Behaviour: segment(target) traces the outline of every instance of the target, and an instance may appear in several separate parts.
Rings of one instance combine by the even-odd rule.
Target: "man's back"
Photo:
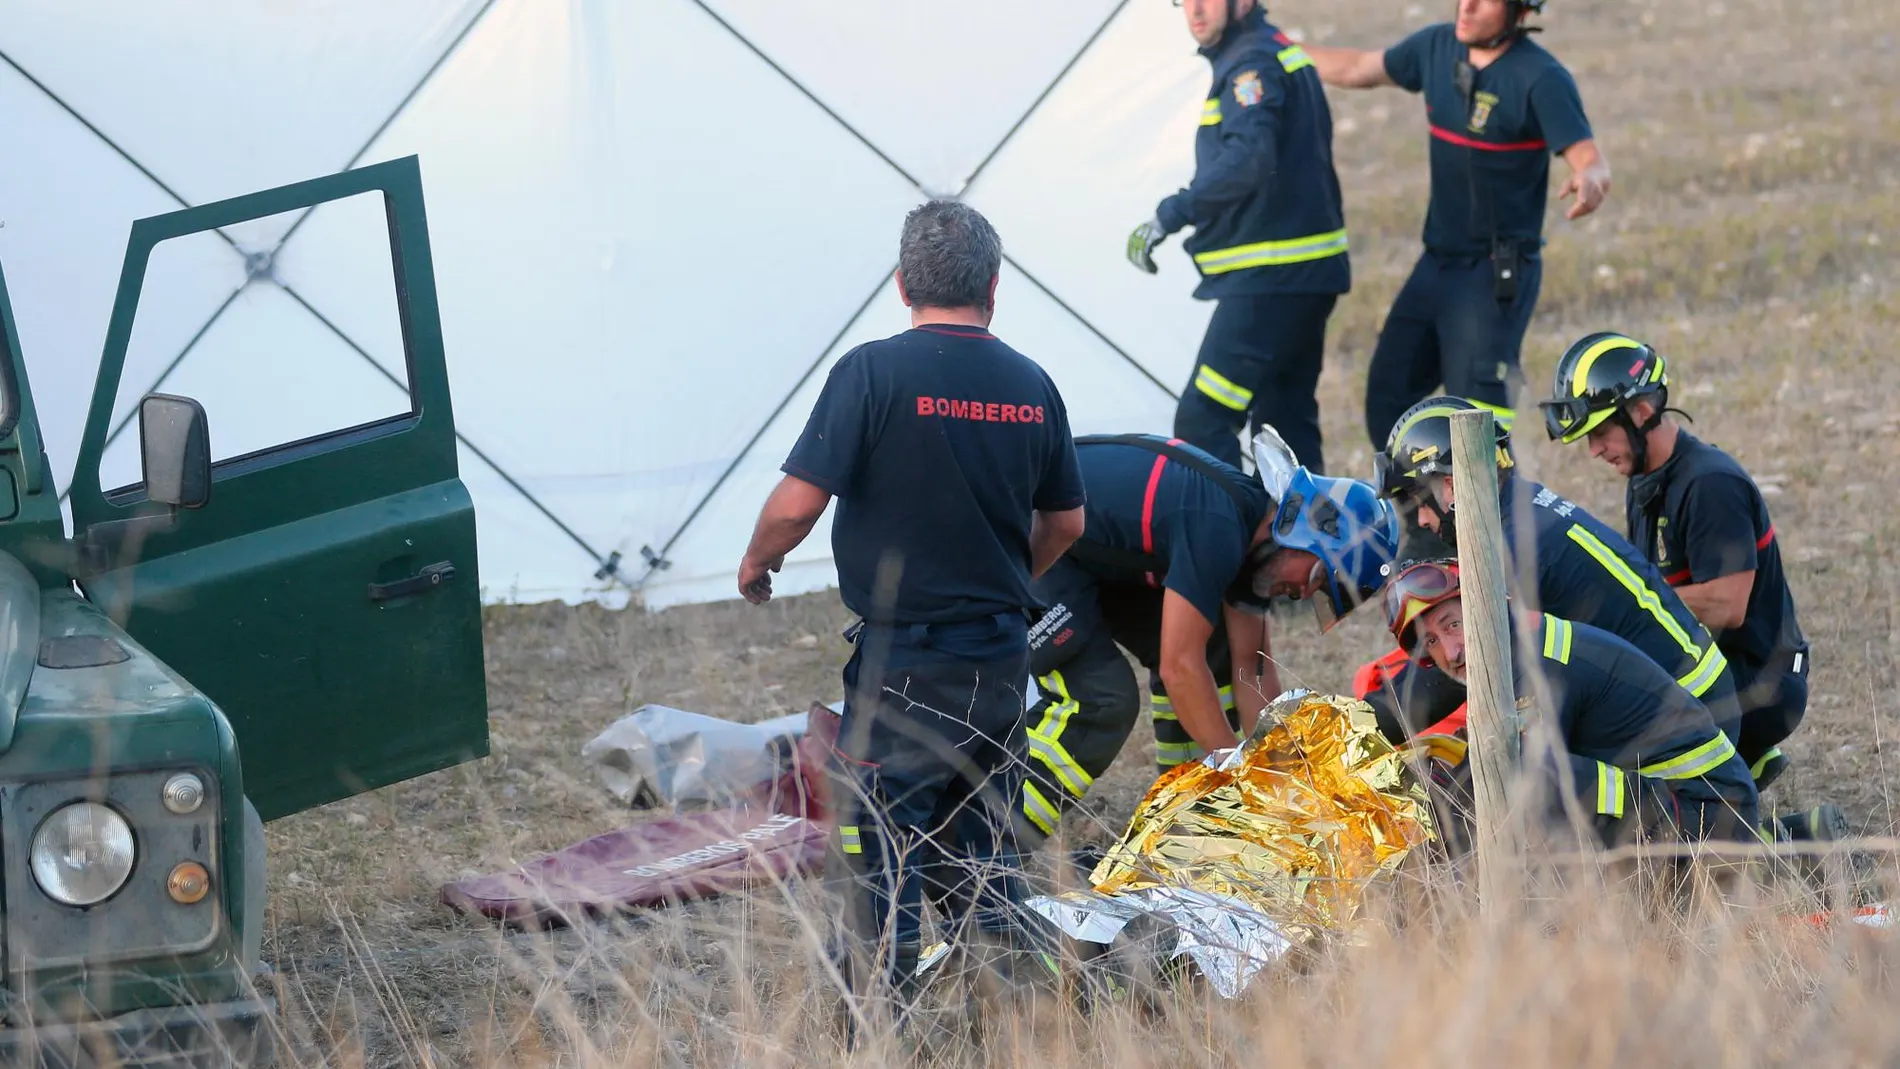
[[[1718,730],[1708,709],[1670,681],[1665,671],[1633,645],[1606,630],[1544,612],[1536,617],[1524,646],[1542,653],[1537,662],[1543,679],[1542,706],[1557,717],[1563,741],[1570,753],[1618,767],[1687,783],[1689,792],[1712,791],[1709,801],[1755,802],[1754,782],[1729,741]],[[1538,694],[1535,678],[1520,669],[1517,674],[1519,696]],[[1696,776],[1707,779],[1706,789],[1692,785]]]
[[[1167,444],[1219,472],[1221,483],[1191,465],[1141,445],[1106,442],[1079,445],[1076,451],[1089,497],[1085,535],[1070,552],[1090,570],[1113,582],[1145,583],[1174,589],[1211,620],[1219,618],[1221,595],[1243,564],[1255,529],[1266,516],[1270,502],[1259,482],[1186,442],[1143,435],[1156,445]],[[1157,557],[1162,569],[1151,576],[1135,569],[1090,559],[1089,546]],[[1244,505],[1235,502],[1236,490]]]
[[[1504,480],[1502,518],[1507,543],[1516,559],[1516,521],[1512,511],[1519,501],[1530,510],[1535,524],[1538,574],[1538,607],[1566,619],[1598,627],[1626,640],[1667,671],[1683,688],[1699,698],[1718,701],[1718,684],[1732,696],[1733,684],[1722,671],[1726,663],[1714,646],[1713,638],[1662,579],[1652,563],[1642,558],[1626,540],[1578,505],[1521,476]]]
[[[964,620],[1029,607],[1032,512],[1077,508],[1084,498],[1062,398],[1042,368],[979,327],[930,324],[855,348],[834,366],[805,433],[783,468],[840,498],[832,533],[843,601],[853,611],[871,620],[912,623]]]

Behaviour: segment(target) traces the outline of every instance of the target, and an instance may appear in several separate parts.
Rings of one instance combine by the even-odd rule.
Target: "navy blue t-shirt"
[[[1255,532],[1267,515],[1271,501],[1259,482],[1201,450],[1177,439],[1147,436],[1167,441],[1217,467],[1248,503],[1241,509],[1226,488],[1191,467],[1136,445],[1088,442],[1076,448],[1088,496],[1084,540],[1113,549],[1154,555],[1165,565],[1162,573],[1143,573],[1077,559],[1088,570],[1109,581],[1135,583],[1176,591],[1212,622],[1219,622],[1224,593],[1244,563]]]
[[[1385,72],[1400,88],[1424,94],[1430,133],[1431,195],[1422,237],[1428,250],[1455,255],[1488,254],[1491,234],[1541,246],[1551,157],[1593,136],[1573,77],[1550,53],[1528,37],[1520,37],[1488,66],[1473,71],[1469,99],[1457,84],[1457,63],[1468,58],[1469,48],[1456,40],[1454,24],[1440,23],[1418,30],[1384,53]]]
[[[842,598],[848,609],[873,622],[921,623],[952,622],[1030,608],[1032,513],[1082,507],[1084,492],[1064,404],[1053,382],[1040,366],[980,328],[932,324],[853,348],[836,364],[782,470],[839,498],[831,538]]]
[[[1726,453],[1680,430],[1673,454],[1657,472],[1631,480],[1626,503],[1631,540],[1655,561],[1670,586],[1705,583],[1730,574],[1756,571],[1743,623],[1738,628],[1719,634],[1716,640],[1744,678],[1750,679],[1775,656],[1807,650],[1786,578],[1775,529],[1762,494],[1738,462]]]

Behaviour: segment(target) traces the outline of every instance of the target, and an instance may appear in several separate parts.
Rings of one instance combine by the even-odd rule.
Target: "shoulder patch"
[[[1249,107],[1259,104],[1265,94],[1259,73],[1254,70],[1246,70],[1236,76],[1233,83],[1233,94],[1240,107]]]

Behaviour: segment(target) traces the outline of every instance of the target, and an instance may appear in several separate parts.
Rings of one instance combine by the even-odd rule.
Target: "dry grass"
[[[1656,341],[1671,356],[1696,433],[1732,450],[1767,488],[1815,661],[1809,718],[1787,746],[1796,768],[1765,800],[1783,808],[1835,800],[1867,834],[1894,834],[1895,635],[1900,509],[1893,500],[1900,369],[1892,358],[1900,229],[1900,83],[1889,0],[1558,3],[1541,40],[1573,66],[1616,176],[1605,210],[1579,226],[1553,217],[1541,305],[1526,350],[1527,373],[1541,387],[1564,344],[1584,332],[1613,326]],[[584,741],[638,703],[661,702],[740,720],[765,718],[837,696],[844,610],[822,594],[770,606],[710,605],[647,615],[555,606],[495,607],[487,621],[494,757],[273,824],[269,957],[284,976],[302,1060],[311,1064],[639,1065],[832,1063],[828,991],[803,929],[812,887],[706,904],[550,937],[500,936],[435,904],[442,881],[513,864],[635,818],[614,806],[577,757]],[[1666,925],[1604,907],[1547,907],[1531,922],[1488,931],[1454,914],[1321,959],[1302,975],[1273,975],[1235,1007],[1190,992],[1159,1022],[1117,1013],[1090,1023],[1061,1015],[998,1040],[991,1063],[1044,1065],[1417,1064],[1888,1064],[1900,1059],[1889,945],[1782,926],[1749,909]],[[1389,92],[1333,95],[1358,286],[1338,310],[1321,394],[1326,428],[1339,471],[1371,470],[1358,411],[1366,365],[1384,310],[1416,254],[1426,144],[1416,99]],[[1323,641],[1301,615],[1275,628],[1284,681],[1337,690],[1384,639],[1374,620],[1354,619]],[[1377,46],[1426,17],[1389,6],[1288,3],[1274,5],[1275,18],[1328,42]],[[1612,472],[1528,434],[1519,446],[1529,470],[1617,525],[1622,489]],[[1067,831],[1095,839],[1119,830],[1152,769],[1152,740],[1143,726]]]

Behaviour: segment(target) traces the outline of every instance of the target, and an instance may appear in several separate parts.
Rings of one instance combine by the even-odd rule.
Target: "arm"
[[[1679,597],[1705,626],[1717,633],[1738,627],[1744,622],[1756,572],[1751,570],[1722,576],[1706,582],[1685,585],[1675,588]]]
[[[1032,577],[1039,577],[1083,534],[1085,526],[1085,510],[1081,507],[1057,511],[1038,511],[1033,515],[1030,539],[1032,555]]]
[[[1267,616],[1257,616],[1226,605],[1223,610],[1233,668],[1233,689],[1242,736],[1252,732],[1268,701],[1281,692],[1276,670],[1271,658],[1270,631]]]
[[[1207,221],[1223,207],[1264,189],[1277,167],[1276,149],[1278,112],[1284,101],[1283,74],[1272,55],[1262,55],[1256,64],[1246,66],[1224,85],[1221,97],[1220,154],[1196,171],[1188,187],[1164,199],[1157,207],[1156,217],[1167,234]]]
[[[1756,488],[1745,478],[1724,473],[1712,473],[1693,480],[1684,496],[1684,514],[1680,521],[1679,535],[1690,582],[1674,588],[1679,598],[1711,632],[1718,633],[1740,626],[1745,618],[1759,561],[1758,556],[1767,522]]]
[[[771,599],[770,573],[780,571],[785,555],[802,542],[831,501],[829,492],[794,476],[786,475],[769,497],[756,523],[754,532],[739,569],[738,586],[745,599],[757,605]]]
[[[1557,196],[1560,200],[1575,193],[1576,200],[1565,214],[1567,219],[1578,219],[1595,211],[1606,197],[1610,187],[1610,168],[1593,139],[1585,139],[1569,146],[1561,155],[1570,169],[1569,177]]]
[[[859,350],[852,350],[834,365],[799,437],[781,468],[785,476],[766,501],[739,569],[738,586],[745,599],[757,605],[771,599],[770,573],[780,570],[785,554],[802,542],[834,496],[846,497],[868,445],[868,400],[874,391]]]
[[[1213,623],[1173,588],[1164,592],[1160,644],[1160,673],[1182,727],[1204,751],[1211,753],[1236,746],[1240,740],[1226,721],[1214,676],[1207,663],[1206,649],[1213,632]]]
[[[1306,44],[1301,47],[1313,59],[1314,66],[1323,82],[1336,87],[1361,89],[1397,85],[1387,71],[1384,52],[1321,46]]]

